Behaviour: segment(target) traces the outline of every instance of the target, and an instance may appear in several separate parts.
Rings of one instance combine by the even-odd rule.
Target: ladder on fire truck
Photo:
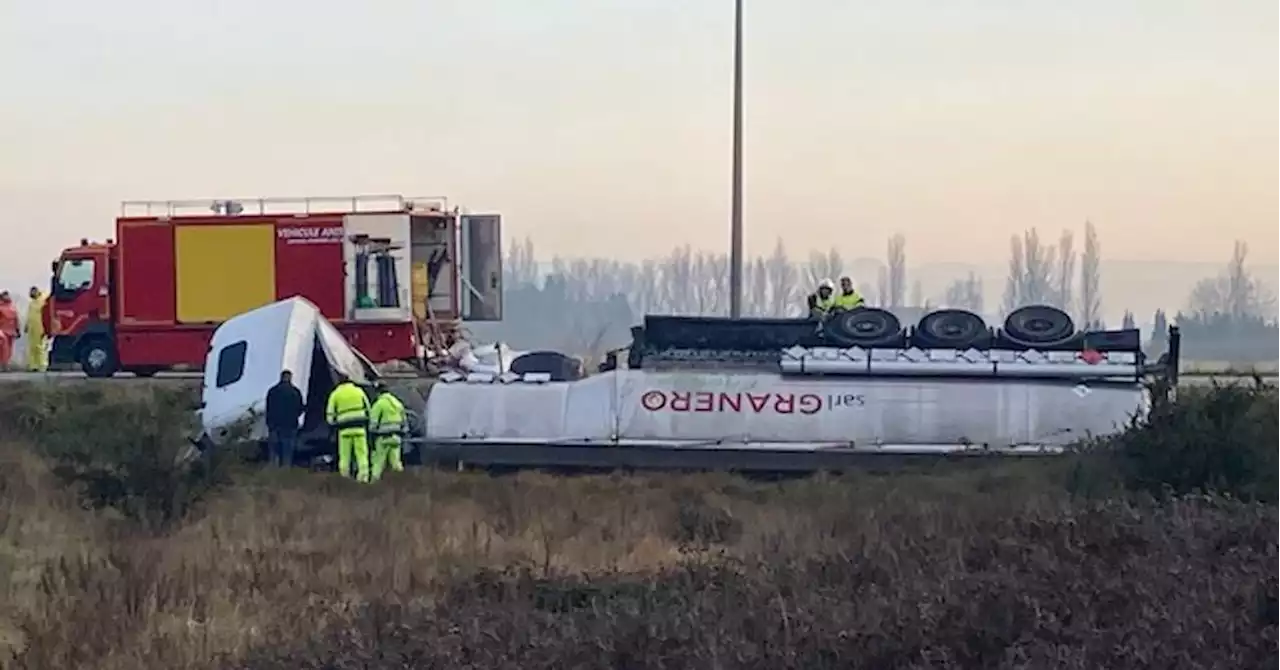
[[[121,203],[121,217],[146,217],[207,216],[211,213],[226,216],[249,215],[285,215],[304,216],[323,213],[356,213],[401,212],[443,213],[449,211],[447,198],[440,196],[407,196],[396,194],[369,194],[363,195],[291,197],[217,198],[182,200],[129,200]]]
[[[444,323],[437,319],[428,294],[423,301],[427,315],[426,321],[419,326],[419,337],[423,347],[422,371],[430,372],[435,365],[448,359],[451,345],[445,332]]]

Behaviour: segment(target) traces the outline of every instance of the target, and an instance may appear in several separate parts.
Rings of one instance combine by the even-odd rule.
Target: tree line
[[[629,340],[629,328],[646,314],[727,315],[729,307],[729,256],[681,246],[660,258],[629,262],[598,258],[565,258],[557,256],[543,264],[530,238],[512,242],[504,258],[504,321],[500,324],[471,324],[470,329],[478,338],[503,340],[519,347],[589,350],[625,345]],[[859,291],[872,303],[894,309],[927,305],[919,281],[907,288],[905,238],[897,234],[888,241],[885,264],[870,266],[847,262],[837,249],[810,252],[806,261],[794,260],[780,239],[770,253],[745,260],[743,315],[759,317],[794,317],[805,312],[805,298],[822,279],[852,276]],[[981,301],[980,279],[975,290]]]
[[[1193,288],[1187,300],[1186,310],[1177,312],[1171,319],[1164,310],[1157,310],[1153,317],[1153,336],[1150,350],[1163,351],[1163,341],[1158,336],[1172,320],[1183,333],[1183,357],[1190,360],[1248,363],[1276,360],[1280,334],[1275,313],[1276,297],[1247,267],[1248,248],[1244,242],[1237,241],[1226,267],[1217,275],[1201,279]],[[1126,317],[1132,322],[1132,313]]]
[[[512,242],[504,256],[505,317],[502,323],[468,325],[474,338],[505,341],[518,348],[594,352],[627,345],[631,328],[646,314],[727,315],[729,307],[729,256],[680,246],[663,256],[633,263],[601,258],[552,258],[544,263],[530,238]],[[804,298],[823,279],[850,275],[870,304],[887,308],[908,321],[923,310],[956,308],[985,313],[983,280],[972,273],[953,279],[939,296],[925,297],[920,281],[908,278],[906,238],[898,233],[887,241],[883,261],[847,261],[838,250],[811,251],[804,261],[794,259],[780,239],[771,252],[744,260],[744,314],[751,317],[794,317],[804,313]],[[1231,260],[1219,275],[1202,279],[1172,318],[1161,312],[1152,318],[1158,323],[1172,320],[1182,327],[1187,357],[1211,360],[1270,360],[1276,358],[1275,298],[1247,268],[1247,245],[1237,241]],[[1067,311],[1081,327],[1102,328],[1101,245],[1094,224],[1085,222],[1082,249],[1076,250],[1074,231],[1064,230],[1050,243],[1034,227],[1012,237],[1001,309],[1006,312],[1026,304],[1050,304]],[[1130,325],[1137,319],[1127,313],[1124,325]]]

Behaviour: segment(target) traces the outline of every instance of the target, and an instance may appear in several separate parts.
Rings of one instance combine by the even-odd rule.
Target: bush
[[[105,383],[7,383],[0,386],[0,436],[27,438],[44,453],[57,458],[66,454],[92,452],[105,459],[118,460],[130,458],[139,450],[141,443],[182,443],[194,426],[192,410],[199,404],[198,387],[185,385]]]
[[[1274,503],[1278,497],[1277,471],[1280,466],[1280,410],[1276,387],[1256,378],[1252,384],[1233,383],[1179,388],[1171,400],[1156,392],[1149,416],[1135,419],[1125,432],[1086,446],[1086,460],[1076,474],[1085,470],[1102,479],[1113,479],[1125,489],[1162,496],[1213,491],[1245,500]],[[1098,487],[1095,480],[1083,486]]]
[[[110,507],[152,528],[163,528],[180,519],[213,490],[228,482],[229,451],[220,451],[206,459],[194,458],[189,438],[196,434],[192,410],[197,404],[196,392],[189,386],[98,384],[5,384],[0,390],[0,434],[25,440],[54,463],[53,472],[80,492],[87,506],[95,508]]]

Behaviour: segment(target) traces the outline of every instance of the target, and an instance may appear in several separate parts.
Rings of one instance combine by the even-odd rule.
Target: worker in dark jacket
[[[292,465],[299,429],[299,419],[305,411],[305,407],[302,395],[299,389],[293,385],[291,371],[285,370],[280,373],[279,382],[268,391],[266,398],[265,417],[268,434],[268,449],[271,462],[275,465],[284,467]]]

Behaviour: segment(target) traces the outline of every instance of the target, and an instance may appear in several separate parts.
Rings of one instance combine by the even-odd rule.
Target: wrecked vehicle
[[[997,329],[968,311],[941,310],[924,315],[918,325],[903,327],[894,314],[873,307],[845,312],[833,323],[815,324],[814,320],[650,315],[634,330],[624,369],[617,357],[586,379],[559,381],[546,374],[522,374],[517,361],[502,375],[442,374],[426,403],[421,459],[446,466],[659,468],[801,471],[976,456],[1036,458],[1061,454],[1082,440],[1114,434],[1148,411],[1153,400],[1147,382],[1162,378],[1161,388],[1176,387],[1180,336],[1171,327],[1166,355],[1147,362],[1138,330],[1078,330],[1068,314],[1050,306],[1036,305],[1014,310]]]
[[[1181,336],[1171,327],[1167,353],[1154,362],[1146,361],[1138,330],[1077,330],[1067,314],[1049,306],[1030,306],[1011,313],[1002,328],[987,327],[976,315],[948,309],[926,315],[916,327],[903,328],[892,314],[875,308],[849,312],[845,332],[814,331],[814,322],[802,319],[732,319],[650,315],[634,330],[624,369],[617,356],[597,374],[583,377],[581,362],[557,352],[516,352],[502,346],[455,349],[437,379],[421,382],[424,392],[397,392],[409,411],[411,434],[405,459],[453,467],[576,467],[809,471],[892,461],[976,456],[1037,457],[1061,454],[1081,440],[1112,434],[1148,411],[1152,401],[1147,380],[1163,379],[1162,388],[1176,387]],[[324,419],[324,403],[340,372],[368,390],[379,374],[305,299],[293,298],[237,316],[217,329],[207,362],[201,420],[209,443],[232,440],[244,429],[252,440],[263,440],[265,395],[284,369],[291,369],[309,407],[301,427],[299,459],[328,463],[334,446]]]
[[[317,465],[331,462],[335,446],[324,416],[327,397],[343,374],[370,393],[380,375],[371,362],[350,344],[310,301],[296,296],[237,315],[219,326],[212,337],[204,370],[201,404],[198,413],[202,434],[196,444],[201,450],[231,442],[255,442],[266,452],[265,399],[268,390],[278,382],[281,372],[289,369],[307,407],[301,422],[294,463]],[[417,423],[415,408],[422,401],[402,398],[410,415],[411,426]]]

